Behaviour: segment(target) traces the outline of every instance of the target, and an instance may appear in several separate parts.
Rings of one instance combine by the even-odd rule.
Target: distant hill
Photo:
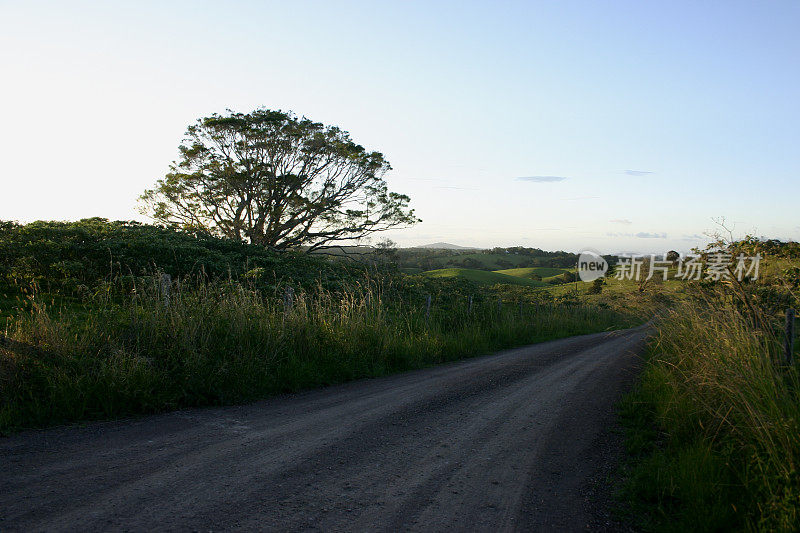
[[[468,247],[442,242],[438,242],[436,243],[428,244],[414,247],[416,248],[435,249],[458,250],[477,250],[480,248],[472,247]]]

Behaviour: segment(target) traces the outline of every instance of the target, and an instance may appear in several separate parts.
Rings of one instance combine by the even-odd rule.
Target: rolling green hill
[[[494,272],[507,275],[533,279],[533,276],[538,276],[543,279],[557,276],[567,271],[568,269],[555,268],[549,267],[534,267],[530,268],[518,268],[498,270]]]
[[[496,272],[462,268],[446,268],[427,271],[422,274],[427,276],[437,278],[447,278],[458,277],[469,280],[482,285],[506,284],[530,286],[533,287],[544,287],[548,285],[543,282],[527,278],[516,276],[512,276]]]

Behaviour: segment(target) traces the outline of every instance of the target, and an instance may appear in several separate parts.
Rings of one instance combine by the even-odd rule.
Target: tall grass
[[[623,414],[628,430],[628,449],[637,457],[625,494],[644,529],[670,531],[714,531],[734,529],[796,531],[800,522],[800,393],[797,367],[787,368],[781,365],[780,317],[753,313],[754,309],[736,303],[735,299],[709,295],[677,306],[660,321],[641,386],[623,402]]]
[[[156,283],[140,283],[132,297],[101,295],[81,306],[51,309],[33,297],[26,311],[9,321],[0,353],[0,430],[155,412],[183,407],[244,402],[278,393],[412,369],[511,346],[625,326],[630,319],[606,308],[551,305],[497,305],[495,301],[476,302],[471,313],[459,297],[436,299],[428,317],[423,300],[403,298],[378,284],[364,284],[335,294],[322,289],[296,293],[291,309],[286,307],[280,294],[265,294],[247,285],[234,282],[185,283],[173,290],[167,307]]]

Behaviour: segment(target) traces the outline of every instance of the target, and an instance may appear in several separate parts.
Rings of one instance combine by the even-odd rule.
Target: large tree
[[[170,172],[142,196],[144,211],[160,222],[178,225],[278,249],[304,247],[309,250],[364,238],[376,232],[418,222],[413,210],[408,209],[409,197],[388,190],[384,175],[391,167],[381,153],[368,151],[351,140],[347,132],[287,112],[259,109],[247,114],[233,112],[202,118],[188,128],[185,140],[179,148],[181,158],[172,164]]]

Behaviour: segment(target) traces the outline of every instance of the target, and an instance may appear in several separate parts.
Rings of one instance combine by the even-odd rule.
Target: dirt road
[[[619,453],[619,439],[609,431],[614,421],[613,404],[633,376],[646,331],[641,329],[574,337],[386,378],[361,381],[301,394],[283,396],[247,406],[184,411],[142,419],[26,433],[0,439],[0,531],[63,530],[337,530],[562,531],[615,529],[608,520],[605,482]]]

